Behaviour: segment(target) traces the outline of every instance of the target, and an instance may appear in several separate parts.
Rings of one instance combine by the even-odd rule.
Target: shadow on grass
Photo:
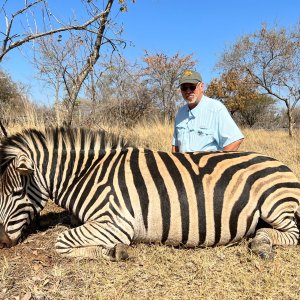
[[[74,227],[81,225],[81,224],[78,219],[77,219],[73,216],[71,216],[69,212],[65,211],[62,211],[58,212],[49,212],[45,214],[37,216],[28,227],[24,230],[23,234],[24,240],[28,235],[33,234],[39,232],[44,232],[58,225],[63,225],[71,228]]]

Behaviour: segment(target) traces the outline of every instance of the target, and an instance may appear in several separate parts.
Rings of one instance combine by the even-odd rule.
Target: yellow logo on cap
[[[182,74],[185,76],[189,76],[192,75],[192,72],[190,71],[186,71]]]

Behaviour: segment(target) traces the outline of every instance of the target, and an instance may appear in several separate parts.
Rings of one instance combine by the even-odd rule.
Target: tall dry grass
[[[281,161],[290,167],[300,179],[300,129],[295,130],[294,138],[289,137],[287,130],[272,130],[274,131],[259,129],[242,129],[245,139],[239,150],[242,151],[252,151],[271,156]],[[131,128],[125,128],[108,124],[94,124],[91,129],[103,129],[124,136],[133,145],[137,147],[146,148],[163,151],[170,151],[173,132],[173,124],[169,123],[162,124],[158,119],[151,122],[144,121]],[[22,131],[24,129],[31,128],[35,128],[43,130],[45,126],[34,109],[28,109],[27,118],[22,123],[14,124],[8,128],[8,132],[11,134]]]
[[[295,131],[294,137],[289,137],[287,130],[277,130],[271,131],[260,129],[242,129],[245,138],[239,150],[240,151],[252,151],[264,154],[280,160],[291,168],[300,179],[300,131],[299,129]],[[163,124],[158,121],[151,123],[142,122],[138,124],[131,130],[126,129],[122,130],[118,129],[121,134],[123,133],[127,139],[133,142],[137,147],[146,147],[154,150],[169,151],[171,150],[171,146],[173,131],[173,124]]]
[[[35,128],[37,129],[44,130],[45,128],[44,121],[37,111],[34,106],[26,101],[24,101],[24,109],[26,113],[25,112],[23,116],[21,116],[17,119],[9,120],[8,124],[6,128],[8,135],[11,135],[17,132],[21,132],[23,130],[31,128]]]
[[[260,129],[252,130],[246,128],[243,132],[245,136],[244,142],[241,146],[240,150],[247,151],[253,151],[268,155],[277,159],[281,161],[291,168],[300,180],[300,129],[296,130],[293,138],[289,137],[288,132],[284,130],[268,131]]]
[[[98,299],[102,300],[119,299],[162,299],[169,300],[202,299],[223,300],[240,299],[293,300],[300,299],[300,247],[276,247],[274,261],[263,261],[250,253],[246,240],[237,245],[203,249],[179,249],[157,245],[136,245],[131,248],[129,253],[131,257],[128,261],[121,262],[95,261],[80,259],[67,259],[55,254],[54,245],[57,235],[68,227],[69,217],[55,206],[50,205],[45,209],[41,218],[39,230],[33,233],[22,243],[10,249],[0,249],[0,299],[44,299],[59,300],[63,299],[86,300]],[[300,150],[299,130],[293,139],[289,138],[287,132],[281,131],[249,130],[244,129],[245,139],[240,150],[261,152],[285,162],[300,178],[299,154]],[[162,125],[157,121],[150,124],[145,122],[137,125],[132,129],[95,125],[95,130],[99,127],[122,134],[137,146],[167,151],[171,150],[172,124]]]

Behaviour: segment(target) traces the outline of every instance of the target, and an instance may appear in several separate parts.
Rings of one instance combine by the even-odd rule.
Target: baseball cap
[[[179,79],[179,85],[186,83],[190,83],[197,84],[198,82],[202,82],[202,78],[200,74],[198,72],[189,70],[185,70],[187,71],[184,71]]]

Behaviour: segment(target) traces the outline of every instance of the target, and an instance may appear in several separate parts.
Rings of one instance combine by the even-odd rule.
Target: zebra
[[[299,229],[296,223],[296,218],[300,217],[300,182],[288,167],[275,159],[264,155],[252,152],[222,152],[174,153],[131,147],[117,137],[103,132],[84,129],[49,128],[43,131],[31,129],[6,138],[0,148],[0,247],[12,247],[22,240],[24,230],[40,212],[50,198],[81,221],[81,225],[67,230],[59,234],[55,246],[57,252],[63,256],[96,258],[101,257],[114,261],[128,259],[128,246],[134,243],[159,243],[182,247],[206,247],[233,244],[244,238],[252,238],[249,249],[265,260],[274,257],[273,245],[296,245],[299,238]],[[263,220],[266,226],[257,230],[258,220]]]

